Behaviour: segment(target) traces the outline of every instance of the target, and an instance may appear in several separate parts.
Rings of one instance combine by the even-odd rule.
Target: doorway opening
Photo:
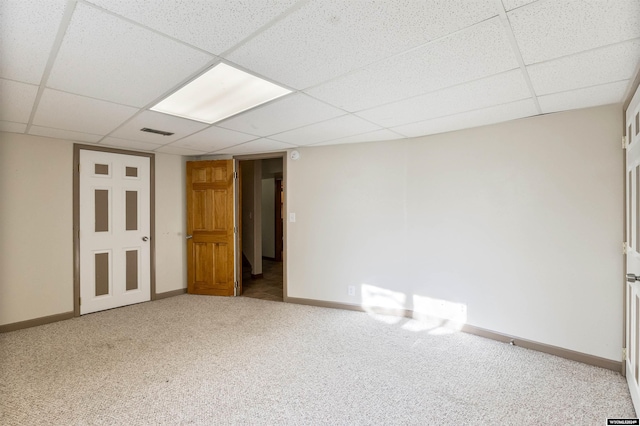
[[[274,301],[283,301],[286,295],[284,280],[284,196],[285,192],[284,177],[284,159],[281,153],[277,157],[263,158],[239,159],[238,166],[240,184],[239,207],[239,217],[241,225],[239,251],[241,257],[242,275],[239,295],[248,297]]]

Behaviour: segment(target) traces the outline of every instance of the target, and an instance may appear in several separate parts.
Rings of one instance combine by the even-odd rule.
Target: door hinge
[[[239,287],[239,283],[240,282],[236,281],[234,283],[234,288],[237,290]]]
[[[79,299],[79,307],[81,304],[81,296]]]
[[[622,250],[623,254],[627,254],[627,243],[626,241],[622,243]]]
[[[233,177],[234,179],[238,179],[238,172],[236,171],[237,172],[233,172]]]
[[[622,348],[622,360],[623,362],[626,361],[627,357],[627,350],[626,348]]]
[[[238,227],[234,226],[234,234],[237,234],[238,232],[237,228]]]
[[[628,136],[624,135],[626,136],[622,136],[622,149],[626,149],[628,146]]]

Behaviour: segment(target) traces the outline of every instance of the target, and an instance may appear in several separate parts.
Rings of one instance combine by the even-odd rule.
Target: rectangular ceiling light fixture
[[[242,112],[269,101],[290,93],[292,91],[225,64],[220,63],[152,107],[151,110],[171,115],[211,124]]]

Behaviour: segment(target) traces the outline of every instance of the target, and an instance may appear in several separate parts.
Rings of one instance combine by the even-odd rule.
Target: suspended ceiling
[[[623,102],[640,63],[640,2],[636,0],[239,0],[1,0],[0,5],[0,130],[133,149],[182,155],[245,154],[279,151],[296,147],[401,139],[467,128],[560,111]],[[151,106],[221,61],[293,90],[291,94],[212,125],[149,111]],[[170,137],[139,131],[143,127],[172,132]]]

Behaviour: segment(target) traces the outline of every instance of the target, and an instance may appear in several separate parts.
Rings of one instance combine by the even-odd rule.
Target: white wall
[[[242,177],[241,175],[242,193],[242,250],[244,255],[252,266],[252,273],[253,271],[254,249],[254,204],[253,187],[254,181],[253,177],[254,171],[254,161],[244,161],[240,163]]]
[[[156,292],[161,293],[187,288],[186,247],[186,195],[185,191],[186,161],[182,156],[155,153],[156,180],[155,178],[156,197]]]
[[[267,179],[262,179],[262,199],[261,203],[262,211],[261,225],[262,235],[262,254],[264,257],[275,258],[275,178],[269,178]]]
[[[260,161],[249,160],[240,162],[242,177],[242,250],[244,255],[251,265],[252,274],[257,275],[262,273],[262,254],[261,207],[261,165]]]
[[[73,155],[73,143],[58,140],[0,132],[0,325],[73,311],[72,185]]]
[[[466,309],[466,324],[614,360],[620,360],[622,325],[623,154],[620,147],[622,113],[620,106],[608,106],[543,116],[469,130],[407,140],[336,146],[300,148],[301,160],[288,160],[288,211],[296,213],[296,223],[288,223],[288,296],[355,304],[385,304],[432,314],[439,309]],[[356,286],[356,297],[348,296],[347,286]]]
[[[262,179],[269,178],[281,178],[283,173],[283,159],[280,157],[276,158],[265,159],[261,160],[262,170]]]
[[[262,263],[262,223],[261,219],[262,215],[262,163],[259,159],[254,162],[253,189],[254,222],[253,223],[254,227],[253,232],[254,237],[253,242],[253,247],[254,257],[252,263],[252,273],[256,275],[261,275],[263,270]]]
[[[73,155],[73,142],[34,136],[0,132],[0,325],[73,311],[72,183]],[[185,221],[185,202],[184,163],[182,157],[156,153],[156,217],[157,293],[186,288],[186,244],[184,239]]]

